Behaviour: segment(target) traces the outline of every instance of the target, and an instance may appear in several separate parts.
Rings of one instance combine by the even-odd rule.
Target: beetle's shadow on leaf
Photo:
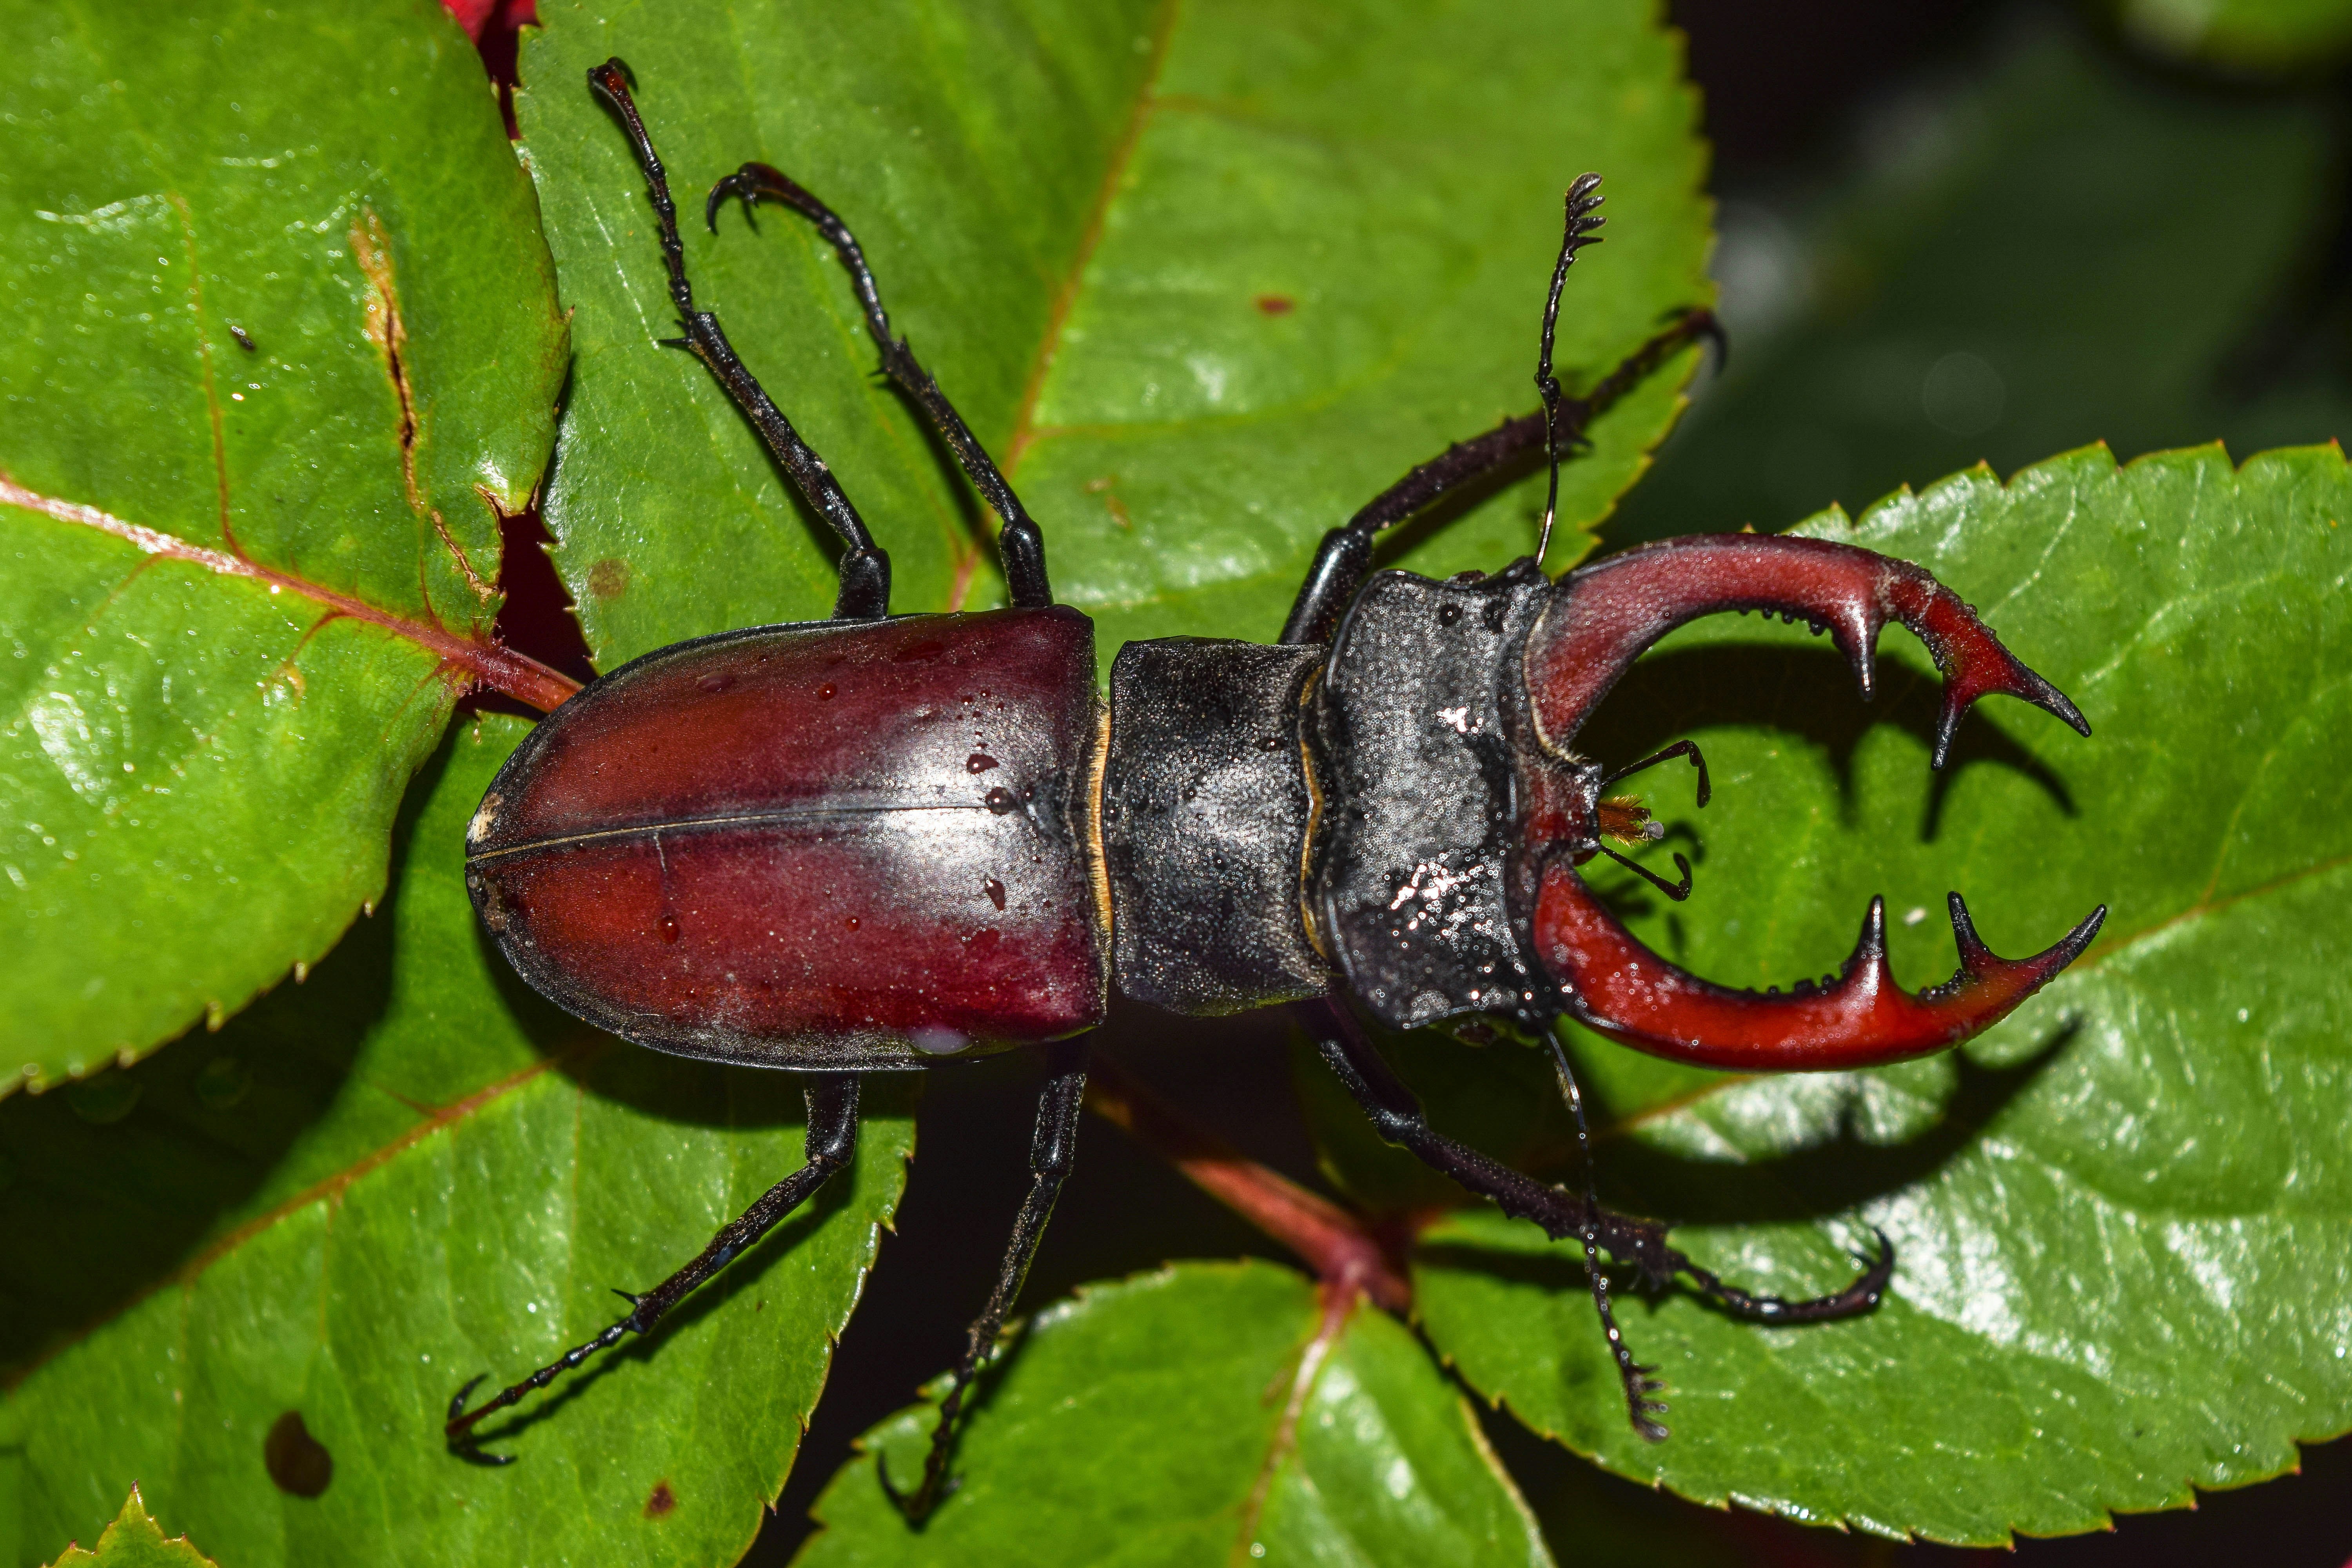
[[[1633,1140],[1612,1140],[1600,1160],[1603,1203],[1666,1219],[1671,1226],[1739,1226],[1816,1223],[1844,1215],[1930,1178],[1979,1140],[1989,1126],[2061,1057],[2082,1026],[2072,1019],[2059,1026],[2031,1055],[2011,1066],[1989,1067],[1956,1053],[1954,1089],[1936,1124],[1918,1136],[1895,1144],[1868,1140],[1858,1133],[1850,1104],[1836,1137],[1775,1158],[1737,1164],[1689,1159]],[[1564,1290],[1585,1289],[1584,1267],[1572,1247],[1522,1253],[1443,1241],[1418,1249],[1424,1262]]]
[[[1929,1179],[1979,1140],[1989,1126],[2059,1058],[2081,1027],[2071,1019],[2056,1027],[2030,1055],[2009,1066],[1986,1067],[1963,1052],[1953,1053],[1954,1084],[1940,1118],[1917,1136],[1895,1143],[1865,1139],[1855,1126],[1855,1106],[1848,1102],[1836,1137],[1776,1157],[1734,1166],[1688,1160],[1636,1140],[1620,1140],[1604,1159],[1613,1176],[1654,1212],[1687,1225],[1750,1225],[1815,1221],[1843,1214]]]
[[[0,1152],[16,1177],[0,1195],[0,1367],[24,1366],[61,1337],[83,1332],[147,1294],[262,1202],[270,1177],[348,1092],[370,1093],[352,1075],[371,1035],[393,1005],[401,878],[395,874],[372,917],[362,917],[301,984],[286,979],[213,1035],[196,1028],[133,1067],[107,1072],[136,1088],[128,1113],[106,1121],[85,1119],[70,1089],[0,1102]],[[392,865],[402,866],[424,805],[450,755],[446,742],[420,772],[394,827]],[[90,1246],[91,1237],[137,1237],[137,1246]]]
[[[1937,683],[1903,661],[1882,655],[1875,663],[1880,692],[1872,703],[1859,701],[1850,665],[1830,647],[1751,642],[1729,642],[1671,648],[1645,657],[1631,669],[1575,739],[1579,752],[1620,765],[1709,726],[1770,726],[1801,736],[1824,751],[1837,783],[1843,818],[1851,823],[1856,809],[1855,757],[1865,736],[1877,724],[1891,724],[1914,735],[1924,752],[1931,749],[1941,700]],[[2041,789],[2066,816],[2078,815],[2073,794],[2063,776],[1979,706],[1963,721],[1945,767],[1932,775],[1920,834],[1923,843],[1935,840],[1947,800],[1958,776],[1978,763],[2008,768]]]

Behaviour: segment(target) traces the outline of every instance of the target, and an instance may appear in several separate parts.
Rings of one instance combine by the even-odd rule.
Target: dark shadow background
[[[2098,10],[2011,1],[1672,0],[1704,98],[1724,236],[1715,265],[1735,353],[1608,530],[1611,545],[1713,528],[1781,528],[1834,500],[1855,511],[1887,491],[1988,460],[2001,471],[2103,439],[2121,456],[2222,437],[2240,458],[2265,446],[2329,440],[2352,423],[2352,238],[2347,237],[2347,80],[2333,61],[2255,78],[2163,54]],[[2342,1568],[2352,1556],[2352,1439],[2307,1451],[2303,1475],[2202,1500],[2197,1510],[2126,1518],[2111,1534],[2021,1544],[2013,1555],[1899,1546],[1697,1507],[1604,1474],[1496,1415],[1488,1431],[1566,1563],[1615,1556],[1664,1563],[2169,1565],[2250,1560],[2288,1568]],[[811,1530],[805,1512],[862,1432],[954,1360],[1021,1195],[1037,1066],[1003,1059],[929,1076],[911,1184],[774,1517],[746,1563],[782,1565]],[[1025,1296],[1030,1303],[1180,1257],[1281,1256],[1268,1243],[1099,1120],[1087,1121],[1079,1172],[1066,1189]],[[1292,1177],[1319,1185],[1300,1120],[1284,1030],[1274,1019],[1184,1022],[1133,1011],[1114,1018],[1107,1049],[1193,1117]]]

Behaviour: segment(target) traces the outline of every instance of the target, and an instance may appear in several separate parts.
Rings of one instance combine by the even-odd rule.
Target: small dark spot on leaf
[[[994,907],[1001,911],[1006,908],[1006,891],[1003,884],[996,878],[984,879],[983,888]]]
[[[1269,317],[1278,317],[1289,314],[1296,309],[1296,302],[1291,297],[1276,293],[1265,293],[1256,297],[1254,301],[1255,308],[1261,313]]]
[[[967,757],[966,765],[968,772],[975,775],[982,773],[999,765],[998,760],[978,752]]]
[[[626,561],[616,558],[605,558],[596,562],[591,566],[588,575],[588,588],[591,595],[601,600],[614,600],[626,592],[631,582],[631,568]]]
[[[236,324],[230,324],[227,329],[235,340],[242,349],[248,353],[257,352],[257,346],[242,327]]]
[[[674,1511],[677,1506],[677,1497],[669,1482],[666,1479],[656,1482],[649,1496],[644,1510],[646,1518],[658,1520]]]
[[[309,1433],[299,1412],[287,1411],[272,1426],[264,1442],[265,1465],[274,1484],[283,1492],[308,1499],[317,1499],[328,1489],[334,1468],[330,1452]]]

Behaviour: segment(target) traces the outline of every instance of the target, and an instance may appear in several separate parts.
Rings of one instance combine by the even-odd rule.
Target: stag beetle
[[[445,1436],[457,1454],[485,1463],[475,1424],[630,1333],[641,1333],[845,1167],[856,1138],[859,1078],[1036,1045],[1048,1054],[1026,1195],[988,1306],[971,1330],[916,1492],[897,1501],[917,1521],[942,1497],[958,1410],[1013,1303],[1073,1154],[1089,1033],[1111,991],[1188,1016],[1287,1005],[1382,1136],[1556,1238],[1579,1237],[1634,1427],[1659,1439],[1657,1387],[1617,1332],[1598,1253],[1604,1248],[1661,1286],[1678,1275],[1736,1315],[1784,1323],[1843,1317],[1874,1306],[1894,1268],[1887,1240],[1845,1290],[1805,1301],[1755,1295],[1721,1281],[1665,1244],[1665,1228],[1522,1174],[1436,1132],[1362,1027],[1474,1023],[1551,1041],[1564,1093],[1576,1096],[1551,1027],[1563,1015],[1633,1047],[1682,1061],[1757,1069],[1853,1068],[1948,1048],[2005,1016],[2086,948],[2105,908],[2030,960],[1993,956],[1952,894],[1958,973],[1916,995],[1895,985],[1879,900],[1839,976],[1766,997],[1713,986],[1644,949],[1584,885],[1577,868],[1607,854],[1683,898],[1691,870],[1671,884],[1617,850],[1657,837],[1638,802],[1605,793],[1631,773],[1677,757],[1707,773],[1688,741],[1613,772],[1573,752],[1580,725],[1638,655],[1675,626],[1719,610],[1774,611],[1832,635],[1869,698],[1876,635],[1896,619],[1924,641],[1946,679],[1933,761],[1941,765],[1963,711],[1989,692],[2026,700],[2088,734],[2082,714],[1923,569],[1837,542],[1751,535],[1691,536],[1627,552],[1551,581],[1534,558],[1442,582],[1370,566],[1375,536],[1452,489],[1543,447],[1556,499],[1560,443],[1672,352],[1715,329],[1706,311],[1686,311],[1582,399],[1564,400],[1549,360],[1566,272],[1600,225],[1597,175],[1572,185],[1538,357],[1542,408],[1446,450],[1325,536],[1278,643],[1176,637],[1126,645],[1098,700],[1092,623],[1051,597],[1040,530],[937,384],[892,331],[864,251],[839,216],[775,168],[749,163],[709,193],[706,222],[730,199],[780,202],[814,223],[846,267],[886,371],[921,408],[998,518],[1009,609],[891,616],[888,559],[828,469],[763,393],[689,290],[668,183],[617,58],[588,74],[627,132],[646,181],[686,347],[721,382],[844,547],[833,620],[731,631],[660,649],[603,677],[545,720],[503,766],[467,829],[467,884],[487,930],[523,979],[574,1015],[636,1044],[688,1057],[807,1072],[807,1161],[601,1334],[471,1411],[453,1398]]]

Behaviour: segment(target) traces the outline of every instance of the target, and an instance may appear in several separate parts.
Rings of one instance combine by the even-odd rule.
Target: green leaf
[[[778,1489],[898,1191],[912,1142],[908,1090],[871,1085],[856,1166],[646,1340],[569,1379],[492,1433],[489,1447],[520,1457],[505,1469],[472,1468],[444,1451],[439,1428],[449,1395],[477,1372],[512,1381],[615,1319],[614,1286],[644,1289],[682,1263],[761,1191],[803,1163],[803,1108],[793,1076],[669,1059],[593,1034],[530,996],[482,942],[462,880],[463,826],[524,725],[488,718],[450,736],[403,816],[394,897],[300,986],[279,990],[207,1042],[106,1077],[141,1090],[118,1115],[90,1117],[69,1093],[0,1104],[7,1185],[0,1194],[1,1363],[13,1367],[6,1415],[22,1438],[22,1536],[28,1554],[97,1531],[131,1483],[236,1568],[320,1562],[501,1565],[547,1560],[733,1562]]]
[[[1857,510],[1906,483],[1988,460],[2002,473],[2097,440],[2126,457],[2220,438],[2240,453],[2313,440],[2352,426],[2352,388],[2336,302],[2316,276],[2338,203],[2341,125],[2334,98],[2318,90],[2229,94],[2186,89],[2061,24],[2011,29],[1959,85],[1911,90],[1857,142],[1856,167],[1816,198],[1800,202],[1780,190],[1726,191],[1722,238],[1723,310],[1737,352],[1608,530],[1612,544],[1709,529],[1776,528],[1836,501]]]
[[[1427,1565],[1553,1562],[1532,1517],[1480,1434],[1475,1414],[1405,1328],[1369,1306],[1328,1314],[1312,1283],[1271,1264],[1183,1264],[1116,1284],[1093,1287],[1036,1316],[983,1382],[956,1452],[961,1485],[919,1532],[885,1499],[872,1464],[856,1461],[837,1474],[814,1510],[825,1527],[797,1560],[808,1568],[877,1563],[1331,1562]],[[862,1440],[903,1487],[919,1478],[936,1410],[923,1404],[889,1418]]]
[[[1698,847],[1696,895],[1670,911],[1645,905],[1628,877],[1601,881],[1658,950],[1715,980],[1762,987],[1835,967],[1872,893],[1888,896],[1895,971],[1915,987],[1951,972],[1941,893],[1960,889],[1996,952],[2033,952],[2101,900],[2112,910],[2099,943],[2016,1016],[1956,1054],[1870,1073],[1755,1078],[1679,1068],[1580,1037],[1581,1075],[1603,1118],[1603,1185],[1623,1205],[1678,1220],[1676,1242],[1732,1281],[1795,1297],[1842,1286],[1874,1226],[1894,1239],[1900,1262],[1885,1305],[1862,1320],[1778,1331],[1733,1322],[1682,1292],[1619,1306],[1629,1342],[1669,1384],[1674,1436],[1653,1447],[1633,1435],[1572,1253],[1486,1210],[1462,1211],[1423,1233],[1414,1278],[1424,1331],[1469,1383],[1613,1470],[1684,1494],[1886,1533],[1977,1542],[2099,1528],[2110,1512],[2187,1505],[2193,1486],[2240,1486],[2292,1467],[2295,1445],[2352,1427],[2352,1173],[2339,1156],[2352,1100],[2352,1021],[2345,992],[2352,837],[2340,740],[2352,718],[2346,604],[2352,478],[2334,447],[2269,453],[2234,471],[2219,447],[2157,455],[2120,469],[2098,448],[2049,460],[2002,484],[1982,468],[1804,530],[1920,562],[1977,606],[2010,646],[2075,699],[2096,729],[2088,741],[2013,703],[1970,715],[1944,776],[1925,767],[1937,685],[1914,644],[1888,637],[1876,720],[1854,703],[1844,661],[1823,646],[1722,618],[1689,628],[1637,668],[1578,743],[1602,759],[1636,756],[1677,734],[1704,743],[1717,786],[1706,813],[1689,812],[1680,775],[1649,784],[1674,841]],[[1504,1071],[1459,1050],[1418,1073]],[[1569,1147],[1522,1163],[1574,1180]]]
[[[317,961],[383,884],[388,832],[404,786],[440,734],[463,677],[484,661],[498,596],[499,509],[523,505],[548,454],[565,342],[530,188],[507,149],[471,47],[431,0],[277,12],[225,0],[173,10],[8,0],[0,21],[16,56],[0,93],[10,153],[0,163],[0,280],[12,324],[0,340],[0,921],[9,959],[0,984],[0,1089],[76,1077],[239,1006],[289,967]]]
[[[2344,0],[2123,0],[2115,7],[2119,22],[2134,41],[2170,56],[2200,60],[2232,69],[2317,71],[2340,61],[2352,47],[2352,6]]]
[[[775,163],[835,205],[860,235],[894,317],[1042,520],[1057,595],[1099,617],[1106,661],[1123,639],[1175,633],[1272,636],[1322,533],[1417,462],[1535,404],[1528,378],[1565,184],[1586,167],[1609,174],[1611,242],[1579,261],[1561,322],[1559,361],[1571,385],[1590,384],[1677,307],[1706,300],[1702,156],[1675,43],[1637,0],[1518,12],[1129,3],[928,9],[698,2],[651,12],[551,5],[525,47],[520,106],[579,351],[548,521],[599,660],[633,656],[687,633],[825,613],[832,552],[705,370],[656,341],[674,332],[648,205],[618,125],[584,88],[583,70],[616,52],[635,68],[642,107],[688,216],[714,181],[749,158]],[[684,237],[698,297],[840,479],[895,560],[899,609],[947,609],[1000,597],[983,519],[898,396],[878,382],[845,273],[801,220],[774,208]],[[1679,408],[1678,374],[1662,374],[1622,405],[1562,478],[1570,534],[1604,514]],[[1495,565],[1530,548],[1541,485],[1530,480],[1443,531],[1404,540],[1397,559],[1432,572]]]
[[[214,1562],[196,1550],[184,1536],[166,1540],[157,1523],[146,1513],[138,1488],[133,1486],[117,1518],[103,1530],[93,1551],[72,1545],[57,1561],[53,1568],[215,1568]]]

